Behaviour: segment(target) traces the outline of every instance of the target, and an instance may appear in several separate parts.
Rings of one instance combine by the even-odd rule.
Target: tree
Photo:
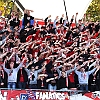
[[[86,12],[86,16],[89,21],[90,18],[91,21],[95,21],[100,20],[100,0],[93,0],[88,8]]]
[[[0,11],[2,11],[2,16],[9,17],[12,11],[16,12],[16,14],[17,12],[19,16],[21,19],[22,14],[12,0],[0,0]]]
[[[13,4],[12,0],[0,0],[0,11],[2,11],[2,15],[4,16],[8,16],[6,15],[10,14],[10,12],[13,6]]]

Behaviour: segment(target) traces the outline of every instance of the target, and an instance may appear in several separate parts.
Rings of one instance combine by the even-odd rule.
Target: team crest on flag
[[[31,90],[27,90],[27,94],[29,99],[32,100],[36,100],[36,92]]]
[[[28,94],[20,94],[20,100],[28,100]]]

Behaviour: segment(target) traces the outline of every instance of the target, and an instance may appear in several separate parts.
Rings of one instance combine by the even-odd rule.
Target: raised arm
[[[77,26],[77,17],[78,13],[76,13],[75,19],[75,23]]]
[[[1,41],[0,42],[0,46],[5,43],[6,39],[6,38]]]
[[[15,53],[14,51],[8,59],[9,61],[15,54]]]
[[[89,67],[90,70],[91,67],[96,65],[96,61],[92,63]]]
[[[59,75],[59,79],[61,75],[61,72],[59,68],[62,68],[62,65],[61,65],[56,68]]]
[[[48,82],[54,80],[58,78],[58,76],[55,76],[57,77],[47,79],[46,82]]]
[[[26,67],[25,65],[25,71],[27,72],[27,76],[29,74],[29,70],[27,69],[29,65],[30,66],[33,62],[32,60]]]
[[[7,55],[8,52],[4,52],[6,53],[0,54],[0,58],[2,58]]]
[[[27,58],[24,57],[24,58],[17,68],[16,69],[17,72],[22,66],[23,68],[23,64],[24,62]]]
[[[76,70],[76,65],[74,68],[67,71],[66,70],[66,74],[69,74],[75,70]]]
[[[0,42],[0,46],[4,44],[9,37],[11,35],[9,34],[6,38],[1,41]]]
[[[17,68],[15,68],[17,72],[23,65],[22,61]]]
[[[46,63],[45,63],[41,69],[37,70],[38,73],[42,72],[43,69],[45,69]]]
[[[95,68],[90,71],[88,71],[89,75],[95,72],[97,68]]]
[[[56,18],[53,23],[53,27],[56,28]]]
[[[75,52],[74,54],[64,60],[63,63],[64,63],[69,59],[75,55],[77,54]]]
[[[6,73],[9,73],[9,69],[5,68],[5,63],[4,61],[3,68]]]
[[[100,69],[100,66],[99,66],[94,73],[93,76],[95,76]]]
[[[78,76],[80,73],[80,71],[77,71],[83,66],[77,66],[76,70],[75,68],[75,72]],[[75,65],[76,67],[76,64]]]
[[[58,19],[58,16],[56,16],[56,18],[53,23],[53,27],[56,28],[56,23]]]
[[[35,20],[44,20],[41,18],[35,18]]]
[[[26,15],[28,11],[31,12],[35,12],[33,10],[25,9],[24,12]]]
[[[26,67],[24,68],[27,73],[27,75],[29,75],[29,71]]]

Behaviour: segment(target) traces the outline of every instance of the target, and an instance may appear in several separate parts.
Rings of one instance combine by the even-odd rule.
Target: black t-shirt
[[[13,20],[10,21],[10,26],[13,26]]]
[[[34,19],[35,18],[26,14],[24,14],[24,20],[23,25],[26,26],[28,22],[31,22],[29,21]]]
[[[10,21],[10,26],[13,26],[14,29],[17,25],[19,28],[20,22],[20,21],[17,17],[17,20],[15,17],[14,19]]]
[[[38,89],[42,89],[42,88],[46,89],[47,87],[47,85],[46,78],[47,80],[46,76],[43,80],[43,88],[42,85],[42,80],[40,78],[37,82],[39,83],[37,83]]]
[[[58,89],[66,88],[66,78],[62,77],[60,77],[58,81]]]
[[[63,24],[63,18],[61,16],[60,20],[60,24]]]
[[[48,20],[47,22],[48,18],[48,17],[43,21],[45,21],[45,25],[47,25],[47,24]]]
[[[13,19],[13,27],[14,27],[18,26],[18,28],[20,24],[20,20],[18,18],[16,19],[17,18]]]

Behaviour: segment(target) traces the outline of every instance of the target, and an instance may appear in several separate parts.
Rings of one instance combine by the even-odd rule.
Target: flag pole
[[[68,19],[68,18],[66,6],[65,0],[63,0],[65,10],[67,21]]]

